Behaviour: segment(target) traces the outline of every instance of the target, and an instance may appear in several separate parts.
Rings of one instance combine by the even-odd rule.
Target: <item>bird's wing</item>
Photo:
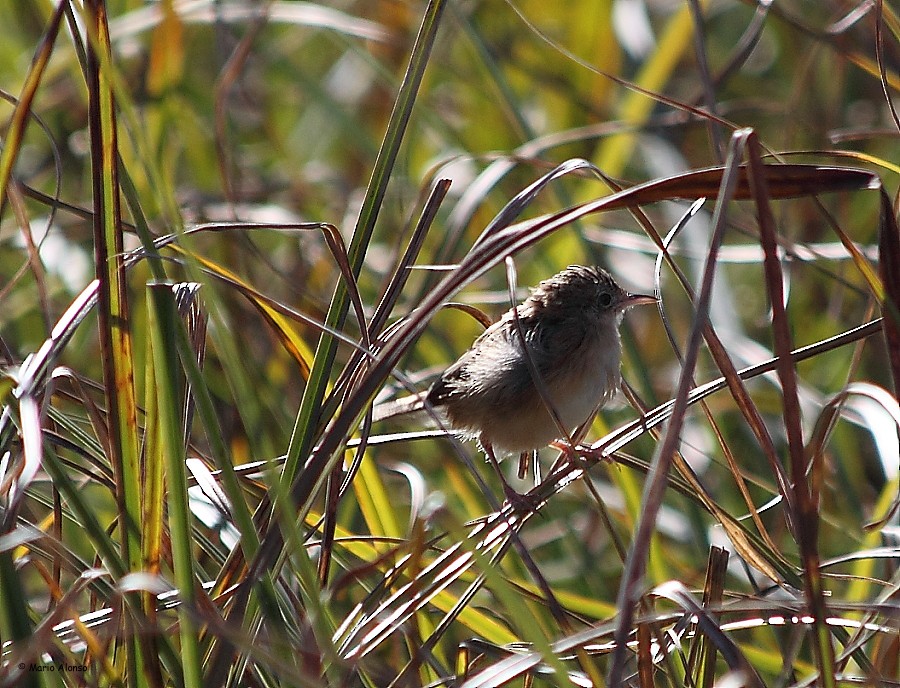
[[[438,406],[460,393],[470,378],[473,366],[477,367],[484,351],[489,349],[491,340],[499,340],[508,336],[507,314],[502,319],[496,322],[483,332],[460,358],[446,369],[429,390],[426,397],[429,403]]]

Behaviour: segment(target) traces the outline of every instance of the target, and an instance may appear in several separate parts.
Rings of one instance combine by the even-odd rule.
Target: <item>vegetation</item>
[[[891,3],[717,1],[293,2],[86,0],[0,0],[0,92],[4,99],[0,177],[0,625],[2,685],[252,686],[597,685],[896,686],[900,681],[900,556],[898,450],[900,367],[900,234],[898,230],[900,17]],[[526,288],[570,263],[600,263],[634,291],[657,290],[661,307],[630,312],[623,327],[623,392],[596,420],[574,462],[543,449],[540,475],[514,481],[535,506],[514,512],[475,446],[413,419],[372,424],[371,404],[422,389]]]

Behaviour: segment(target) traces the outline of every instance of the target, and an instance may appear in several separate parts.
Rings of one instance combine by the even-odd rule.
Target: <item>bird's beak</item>
[[[622,308],[629,308],[633,306],[649,304],[654,304],[658,302],[658,298],[652,295],[638,294],[634,294],[628,293],[622,303]]]

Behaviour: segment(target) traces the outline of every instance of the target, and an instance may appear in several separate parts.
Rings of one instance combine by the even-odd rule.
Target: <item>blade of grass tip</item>
[[[359,287],[349,262],[343,241],[335,226],[323,223],[322,228],[328,247],[340,270],[342,278],[347,285],[346,289],[360,330],[360,342],[353,342],[354,350],[349,361],[340,372],[330,393],[322,404],[319,412],[321,418],[330,418],[341,402],[345,400],[348,388],[352,387],[355,376],[359,374],[361,362],[372,357],[371,329],[366,323],[365,311],[359,291]],[[328,333],[327,328],[322,331]]]
[[[205,360],[207,327],[207,318],[200,305],[198,298],[198,293],[202,285],[195,282],[179,282],[174,287],[177,312],[184,322],[191,349],[198,366],[202,366]],[[183,415],[182,424],[185,431],[184,443],[187,447],[190,440],[190,432],[194,415],[194,405],[191,380],[185,379],[182,402]]]
[[[348,253],[337,227],[328,223],[321,223],[321,228],[327,245],[339,268],[349,298],[354,310],[360,330],[363,349],[368,351],[370,347],[369,338],[370,334],[365,319],[365,312],[360,294],[357,280],[358,272],[351,265]]]
[[[729,554],[726,549],[714,546],[710,550],[703,594],[702,607],[706,609],[718,607],[722,602]],[[716,654],[716,647],[705,633],[700,633],[695,644],[691,648],[691,658],[689,662],[689,666],[698,668],[699,680],[695,680],[694,684],[701,688],[712,688],[715,678]],[[699,658],[699,667],[694,661],[695,657]],[[711,613],[714,620],[718,622],[718,617]]]
[[[627,641],[631,628],[635,604],[640,595],[646,561],[644,556],[656,522],[656,518],[666,486],[668,470],[679,441],[694,371],[707,322],[718,251],[724,236],[727,202],[732,196],[740,175],[739,162],[742,157],[749,131],[745,129],[734,133],[729,145],[728,160],[722,177],[713,219],[714,229],[703,273],[702,285],[695,312],[671,417],[663,439],[654,455],[642,498],[642,512],[623,573],[617,600],[618,619],[614,636],[615,646],[610,666],[608,684],[618,686],[622,683],[627,655]]]
[[[409,278],[411,267],[416,261],[428,232],[434,222],[439,208],[451,186],[451,179],[439,179],[432,190],[420,216],[406,249],[397,266],[376,308],[370,323],[371,337],[378,337],[382,332],[389,316]]]
[[[76,297],[60,318],[52,330],[50,336],[41,346],[37,352],[29,356],[19,371],[18,382],[15,392],[16,396],[35,393],[46,386],[53,366],[82,322],[96,303],[99,282],[95,279]]]
[[[769,202],[768,186],[763,173],[762,153],[756,133],[752,133],[748,138],[749,178],[755,192],[761,244],[764,256],[764,271],[772,314],[775,352],[778,363],[777,373],[782,389],[782,413],[786,430],[795,498],[794,535],[798,542],[805,575],[804,580],[808,603],[813,614],[814,642],[814,653],[823,685],[830,688],[835,686],[835,655],[827,624],[828,610],[825,603],[818,551],[819,514],[817,496],[811,492],[807,478],[807,457],[803,447],[802,422],[795,367],[791,358],[792,340],[784,301],[783,278],[777,247],[775,221]]]
[[[653,685],[653,662],[650,654],[651,650],[652,637],[650,624],[646,623],[639,623],[635,633],[637,645],[635,649],[637,660],[637,674],[639,685]]]
[[[549,172],[539,178],[520,192],[504,206],[485,228],[473,244],[472,250],[478,247],[497,232],[506,228],[514,221],[545,187],[555,180],[568,174],[585,169],[593,170],[599,174],[599,170],[591,163],[583,159],[574,158],[565,161]]]
[[[201,656],[195,619],[197,608],[197,589],[193,557],[192,520],[188,500],[185,458],[184,432],[178,416],[179,402],[177,371],[182,370],[179,365],[174,329],[183,327],[177,312],[172,285],[168,283],[152,283],[148,286],[147,305],[157,401],[159,445],[166,468],[169,527],[175,581],[179,591],[181,602],[178,612],[183,677],[185,688],[201,688]]]
[[[352,384],[354,376],[358,374],[360,362],[373,356],[371,344],[371,331],[366,322],[364,309],[356,278],[350,265],[346,250],[337,228],[324,222],[322,228],[327,244],[339,268],[343,281],[339,285],[340,289],[346,283],[346,289],[357,319],[360,332],[360,343],[354,343],[355,348],[348,363],[340,373],[331,392],[322,405],[320,412],[321,418],[330,418],[333,413]]]

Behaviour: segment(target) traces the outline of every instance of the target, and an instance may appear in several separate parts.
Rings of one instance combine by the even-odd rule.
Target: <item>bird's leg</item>
[[[503,487],[505,497],[515,511],[528,511],[533,510],[535,503],[531,498],[516,491],[509,483],[506,479],[499,462],[490,443],[482,439],[479,443],[486,456],[487,460],[492,466],[499,478]]]
[[[528,472],[528,468],[529,452],[522,452],[519,457],[519,461],[518,465],[517,476],[520,479],[526,479]]]
[[[532,468],[533,478],[533,482],[536,487],[541,481],[540,468],[538,461],[538,453],[536,449],[528,452],[521,452],[519,459],[517,478],[524,479],[527,477],[530,463]]]

